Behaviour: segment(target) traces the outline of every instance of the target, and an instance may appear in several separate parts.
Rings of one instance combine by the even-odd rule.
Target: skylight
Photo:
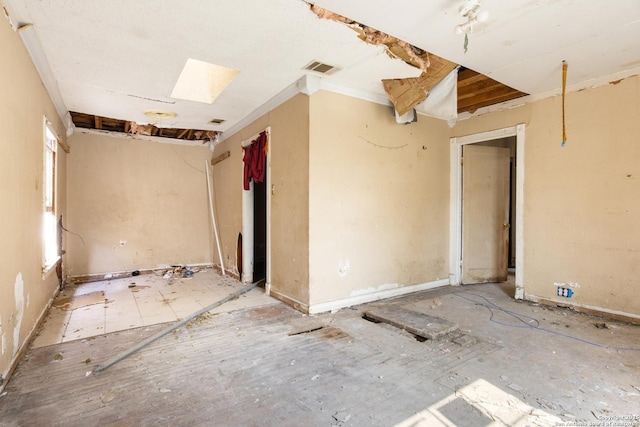
[[[172,98],[180,99],[211,104],[227,87],[238,75],[240,71],[224,67],[189,58],[186,63],[171,94]]]

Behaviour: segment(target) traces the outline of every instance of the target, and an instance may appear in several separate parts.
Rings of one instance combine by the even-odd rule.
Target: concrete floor
[[[466,426],[640,425],[640,327],[561,309],[512,300],[510,283],[443,288],[320,315],[306,316],[266,297],[269,303],[204,317],[153,343],[101,373],[88,373],[101,363],[167,325],[153,325],[94,337],[31,348],[0,397],[0,426],[35,425],[187,425]],[[363,313],[373,307],[399,307],[458,323],[459,331],[436,340],[422,340],[396,327],[363,319]]]

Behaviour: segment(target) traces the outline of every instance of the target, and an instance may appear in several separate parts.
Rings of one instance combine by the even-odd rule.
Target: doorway
[[[263,182],[255,182],[253,188],[253,197],[254,201],[253,208],[253,223],[254,231],[253,254],[253,283],[266,278],[266,267],[267,253],[266,249],[267,237],[267,198],[268,178],[265,173],[265,178]],[[266,161],[268,163],[268,156]]]
[[[515,299],[524,298],[523,271],[523,253],[524,149],[525,124],[521,124],[513,127],[451,139],[451,176],[450,283],[454,285],[506,280],[507,268],[512,267],[515,274]],[[465,186],[465,173],[467,181]]]
[[[249,190],[243,190],[242,203],[242,233],[241,254],[237,260],[243,264],[239,268],[242,282],[247,283],[253,283],[264,279],[265,294],[270,294],[270,229],[269,225],[271,194],[268,190],[271,180],[270,155],[265,155],[264,178],[263,182],[256,182],[252,179],[249,183]],[[246,147],[256,140],[259,134],[243,141],[241,146]],[[270,128],[266,128],[268,150],[270,151],[272,142],[270,135]]]

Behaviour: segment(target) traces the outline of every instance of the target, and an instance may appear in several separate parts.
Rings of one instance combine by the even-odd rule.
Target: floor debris
[[[352,417],[351,413],[347,411],[342,411],[333,415],[333,417],[337,422],[342,423],[348,422]]]
[[[80,295],[76,295],[64,298],[60,298],[55,301],[53,306],[62,310],[69,311],[79,308],[87,306],[109,302],[105,297],[104,291],[97,291],[89,293]]]

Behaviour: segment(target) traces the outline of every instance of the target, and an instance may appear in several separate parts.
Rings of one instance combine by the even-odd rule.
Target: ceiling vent
[[[219,119],[215,118],[211,120],[210,119],[209,124],[218,125],[223,123],[226,121],[223,119]]]
[[[330,65],[317,61],[313,61],[303,68],[310,71],[312,71],[317,72],[323,74],[331,74],[339,69],[339,68]]]

